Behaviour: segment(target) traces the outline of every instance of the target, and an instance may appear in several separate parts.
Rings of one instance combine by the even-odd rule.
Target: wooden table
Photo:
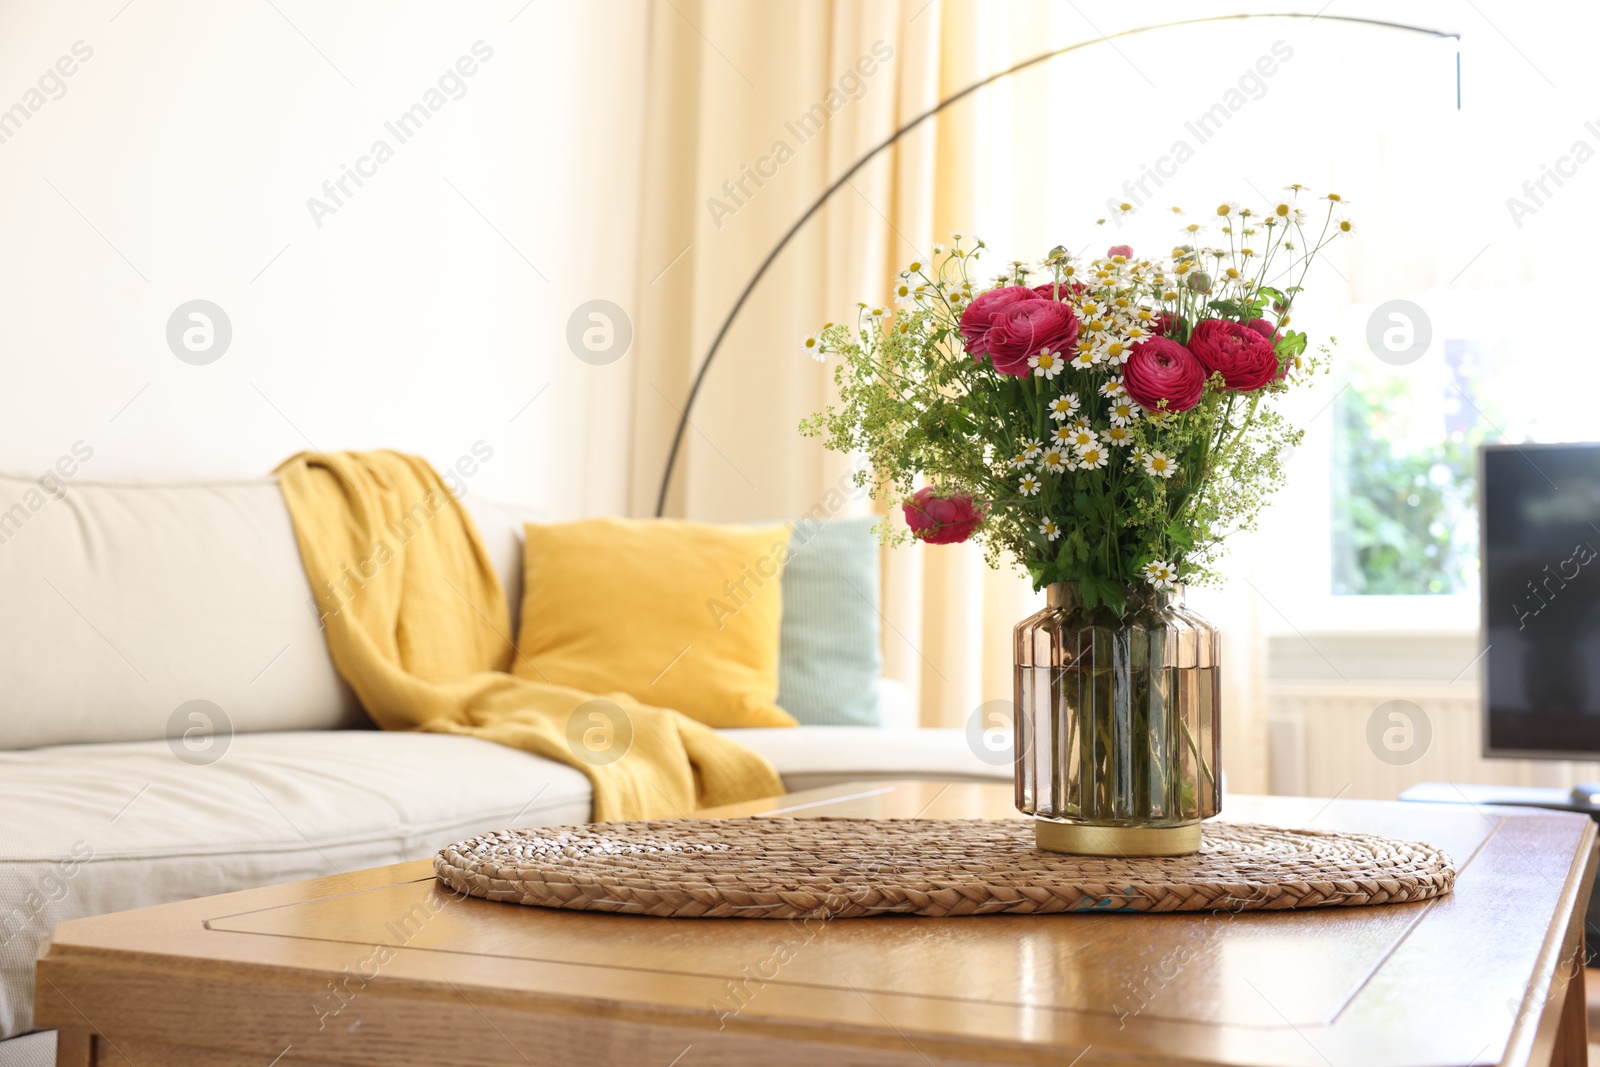
[[[1312,1067],[1586,1062],[1581,920],[1596,860],[1596,830],[1587,818],[1562,813],[1356,801],[1232,797],[1225,817],[1423,839],[1447,850],[1461,871],[1453,896],[1418,904],[1278,913],[859,919],[806,924],[757,920],[676,920],[563,912],[456,898],[436,888],[426,861],[62,923],[39,963],[36,1020],[62,1031],[58,1064],[211,1067],[456,1064],[557,1067],[623,1064],[649,1067],[1022,1064],[1291,1064]],[[846,785],[717,811],[717,815],[772,814],[1015,818],[1007,786],[900,783]]]

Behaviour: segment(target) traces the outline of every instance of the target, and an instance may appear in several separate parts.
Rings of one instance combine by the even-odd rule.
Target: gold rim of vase
[[[1037,846],[1043,850],[1061,853],[1127,858],[1142,857],[1182,856],[1197,853],[1201,841],[1201,824],[1197,823],[1174,827],[1125,827],[1092,825],[1039,818],[1034,819]]]

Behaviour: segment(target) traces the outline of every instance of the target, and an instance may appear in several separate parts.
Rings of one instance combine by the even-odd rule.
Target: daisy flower
[[[1121,447],[1130,445],[1132,440],[1131,431],[1124,427],[1115,425],[1108,428],[1105,432],[1106,443],[1112,446]]]
[[[1142,408],[1129,397],[1121,396],[1114,399],[1110,409],[1110,419],[1115,426],[1124,427],[1139,417],[1142,412]]]
[[[1104,467],[1108,461],[1108,453],[1104,448],[1097,445],[1080,451],[1078,459],[1078,464],[1081,469],[1098,469]]]
[[[1170,458],[1160,451],[1152,451],[1145,454],[1142,458],[1144,470],[1152,476],[1164,479],[1169,479],[1177,472],[1177,467]]]
[[[1076,393],[1068,393],[1054,399],[1049,403],[1048,408],[1051,419],[1058,421],[1063,421],[1076,414],[1080,406],[1080,401]]]
[[[1042,486],[1041,480],[1033,473],[1027,473],[1019,480],[1019,490],[1023,496],[1032,496],[1037,494],[1040,490]]]
[[[1074,429],[1070,444],[1081,454],[1086,449],[1094,447],[1099,443],[1097,434],[1086,426]]]
[[[1125,362],[1130,354],[1130,347],[1127,341],[1119,339],[1107,339],[1100,350],[1110,362],[1120,365]]]
[[[1037,459],[1043,446],[1039,440],[1035,439],[1031,439],[1024,442],[1024,450],[1022,454],[1025,460],[1032,461]]]
[[[1349,218],[1340,218],[1335,221],[1335,228],[1340,233],[1348,235],[1354,234],[1356,228],[1354,223]]]
[[[1053,380],[1060,372],[1063,366],[1062,358],[1049,350],[1045,349],[1038,353],[1028,358],[1028,366],[1033,369],[1035,376],[1042,377],[1048,380]]]
[[[1020,469],[1031,466],[1031,462],[1024,454],[1018,454],[1009,461],[1010,466],[1016,469]]]
[[[1098,390],[1101,395],[1109,398],[1113,398],[1126,395],[1126,391],[1124,388],[1120,379],[1114,378],[1102,383]]]
[[[888,314],[887,309],[883,307],[875,307],[869,309],[867,313],[869,317],[876,321],[881,320]]]
[[[1057,444],[1070,447],[1072,438],[1075,431],[1073,427],[1064,425],[1053,429],[1051,436],[1053,441]]]
[[[1071,365],[1080,370],[1090,369],[1097,365],[1103,357],[1103,351],[1091,344],[1082,344],[1071,361]]]
[[[1229,201],[1221,204],[1216,208],[1216,216],[1226,218],[1239,214],[1241,210],[1240,205],[1234,201]]]
[[[1145,565],[1142,569],[1143,576],[1154,588],[1163,590],[1172,588],[1177,578],[1176,568],[1168,562],[1156,560]]]
[[[1049,541],[1053,541],[1059,538],[1061,531],[1058,525],[1051,518],[1047,518],[1039,525],[1039,532]]]
[[[1088,431],[1090,428],[1090,422],[1087,416],[1083,415],[1079,415],[1072,421],[1071,428],[1075,431]]]
[[[825,362],[826,354],[822,347],[820,335],[813,334],[805,337],[801,344],[802,351],[816,362]]]
[[[1041,467],[1052,473],[1062,473],[1069,469],[1070,458],[1067,452],[1061,448],[1051,448],[1044,451],[1041,458]]]

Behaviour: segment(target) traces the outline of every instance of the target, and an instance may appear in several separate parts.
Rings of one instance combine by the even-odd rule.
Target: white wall
[[[642,99],[637,95],[647,26],[644,1],[440,4],[277,0],[97,0],[93,3],[0,2],[0,108],[38,108],[0,131],[0,470],[41,471],[80,438],[96,450],[81,478],[148,478],[258,475],[298,449],[392,447],[421,453],[443,467],[482,439],[496,450],[468,489],[542,504],[561,516],[623,509],[628,358],[600,368],[576,359],[564,340],[570,311],[592,297],[631,305]],[[212,364],[180,361],[166,344],[166,321],[179,304],[197,297],[220,304],[233,324],[231,347]],[[415,103],[480,39],[493,53],[405,144],[383,126]],[[382,138],[395,154],[318,227],[305,202]],[[79,41],[92,52],[71,77],[27,93]]]

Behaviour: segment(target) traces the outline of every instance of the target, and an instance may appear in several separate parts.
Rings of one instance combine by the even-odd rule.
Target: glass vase
[[[1220,811],[1219,632],[1185,607],[1182,587],[1160,592],[1143,585],[1126,585],[1127,605],[1123,615],[1104,605],[1086,609],[1074,582],[1048,585],[1046,608],[1015,626],[1015,779],[1017,808],[1034,819],[1038,846],[1050,851],[1113,856],[1185,855],[1199,850],[1201,821]]]

